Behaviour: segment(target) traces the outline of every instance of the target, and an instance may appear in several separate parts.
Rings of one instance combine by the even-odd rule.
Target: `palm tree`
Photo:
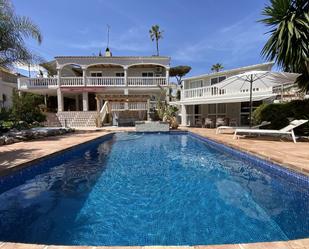
[[[42,41],[42,35],[37,25],[32,22],[28,17],[20,16],[16,15],[12,6],[11,2],[8,0],[0,0],[0,61],[0,65],[5,67],[10,66],[15,62],[20,62],[29,64],[40,59],[26,47],[24,40],[26,38],[32,38],[40,44]]]
[[[163,33],[164,31],[159,29],[161,28],[157,25],[153,25],[149,31],[150,37],[152,41],[156,41],[156,44],[157,56],[159,56],[159,39],[162,39],[163,37]]]
[[[270,37],[261,52],[264,57],[269,60],[273,60],[286,71],[290,72],[301,73],[301,76],[297,78],[297,82],[300,88],[305,91],[309,90],[309,32],[308,34],[309,26],[309,4],[308,0],[270,0],[270,4],[263,9],[262,14],[267,17],[259,21],[270,27]]]
[[[218,72],[224,68],[222,64],[221,63],[217,63],[213,65],[212,66],[211,71],[214,72]]]

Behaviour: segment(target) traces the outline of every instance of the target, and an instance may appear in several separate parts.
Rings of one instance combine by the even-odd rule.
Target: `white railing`
[[[167,82],[165,77],[128,77],[128,86],[150,86],[167,85]]]
[[[83,86],[83,77],[62,77],[61,76],[60,81],[61,86],[67,86],[71,87],[78,86]]]
[[[138,110],[147,110],[147,102],[110,102],[111,111],[120,111],[129,110],[133,110],[137,111]]]
[[[124,77],[87,77],[87,86],[123,86],[125,85],[124,81]]]
[[[57,78],[19,78],[18,80],[18,84],[20,89],[35,88],[50,88],[57,87],[58,83],[57,82]]]
[[[129,110],[145,110],[149,109],[147,107],[147,102],[129,102],[128,105]]]
[[[125,102],[110,102],[110,106],[112,111],[119,111],[127,109],[125,107]]]
[[[60,86],[69,87],[78,87],[82,86],[97,87],[103,87],[105,86],[110,87],[125,87],[125,77],[85,77],[86,82],[85,83],[83,77],[60,77]],[[58,85],[58,78],[20,78],[18,80],[20,89],[41,88],[56,88]],[[127,77],[127,83],[128,87],[152,87],[163,86],[167,85],[167,81],[165,77]]]
[[[99,114],[101,119],[102,124],[104,122],[105,118],[108,113],[109,102],[107,101],[106,100],[102,107]]]
[[[209,98],[224,97],[222,96],[229,97],[237,97],[248,96],[249,94],[249,89],[244,90],[230,89],[219,89],[218,87],[212,86],[208,86],[210,87],[203,87],[183,90],[182,97],[182,99],[188,99]],[[272,87],[267,87],[269,88],[253,88],[253,95],[256,96],[263,95],[272,94]]]

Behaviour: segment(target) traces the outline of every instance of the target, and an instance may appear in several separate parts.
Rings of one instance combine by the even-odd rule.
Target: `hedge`
[[[284,127],[289,124],[290,120],[299,119],[305,119],[309,120],[309,99],[304,100],[296,100],[289,102],[285,103],[269,104],[263,104],[256,109],[253,114],[253,121],[256,125],[264,121],[270,121],[271,124],[264,128],[273,129],[280,129]],[[299,135],[304,135],[309,136],[309,123],[307,123],[295,129],[295,133]]]

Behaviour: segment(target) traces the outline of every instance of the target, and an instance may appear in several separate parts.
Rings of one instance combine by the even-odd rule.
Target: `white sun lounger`
[[[296,140],[293,129],[309,121],[307,120],[294,120],[287,126],[279,130],[266,130],[268,129],[263,130],[257,129],[237,129],[235,130],[233,139],[239,138],[237,136],[239,133],[244,134],[255,134],[260,135],[258,134],[271,135],[288,135],[292,137],[294,143],[296,143]]]
[[[251,128],[248,126],[239,127],[233,126],[221,126],[217,127],[216,131],[216,135],[217,134],[223,133],[223,131],[229,131],[234,133],[236,129],[257,129],[263,126],[269,125],[272,122],[264,121],[260,124],[255,126],[252,126]]]

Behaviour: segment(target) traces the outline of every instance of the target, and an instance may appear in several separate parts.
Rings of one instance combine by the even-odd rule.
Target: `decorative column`
[[[64,111],[63,110],[63,95],[60,88],[58,88],[57,91],[57,96],[58,112]]]
[[[185,105],[181,105],[181,125],[183,126],[187,126],[187,110]]]
[[[128,72],[127,74],[128,70],[128,67],[124,67],[124,82],[125,86],[128,86]]]
[[[87,84],[86,68],[82,68],[82,71],[83,75],[82,73],[83,81],[83,85],[86,86]]]
[[[169,69],[171,68],[166,68],[166,85],[169,85]]]
[[[96,102],[97,112],[100,112],[101,108],[101,103],[100,98],[97,94],[96,96]]]
[[[60,83],[61,77],[61,71],[58,67],[57,69],[57,80],[58,88],[62,87],[61,86],[61,81]]]
[[[83,102],[82,100],[83,104],[83,111],[88,111],[89,107],[88,109],[88,92],[83,92],[82,94]]]

